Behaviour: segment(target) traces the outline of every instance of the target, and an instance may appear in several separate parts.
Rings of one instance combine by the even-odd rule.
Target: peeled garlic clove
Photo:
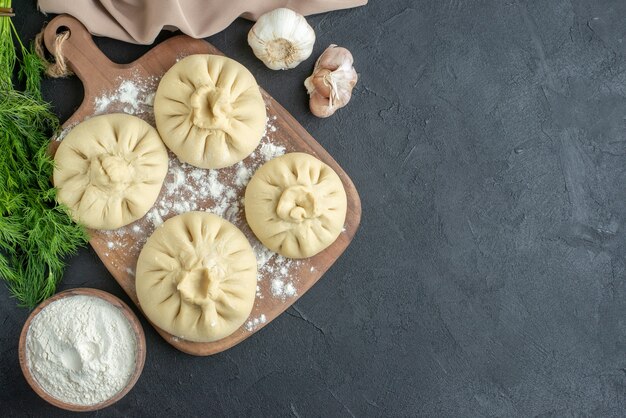
[[[267,67],[274,70],[295,68],[300,62],[305,60],[311,55],[315,39],[315,32],[303,16],[287,8],[279,8],[262,15],[251,29],[248,35],[248,42],[256,57],[263,61]]]
[[[358,79],[358,76],[353,66],[353,58],[351,54],[347,49],[331,44],[322,54],[318,59],[315,65],[312,75],[305,80],[304,84],[310,97],[310,110],[316,116],[324,118],[332,115],[338,109],[346,105],[350,101],[352,90]]]

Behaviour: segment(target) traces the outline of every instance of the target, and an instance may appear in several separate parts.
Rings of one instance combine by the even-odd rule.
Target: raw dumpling
[[[244,159],[257,147],[263,134],[266,122],[266,108],[258,86],[253,76],[244,66],[233,60],[222,56],[212,55],[192,55],[181,60],[164,75],[155,94],[154,107],[157,128],[167,146],[177,155],[180,160],[201,168],[221,168],[232,165]]]
[[[326,248],[335,241],[343,228],[346,214],[347,202],[346,194],[340,178],[330,167],[314,157],[304,153],[289,153],[268,162],[258,169],[249,182],[245,194],[245,212],[248,223],[259,240],[268,248],[289,258],[303,258],[313,256]]]
[[[251,312],[255,299],[257,280],[257,265],[254,253],[245,235],[233,224],[215,215],[204,212],[188,212],[169,219],[151,235],[142,250],[137,263],[136,278],[136,289],[141,308],[154,324],[171,334],[190,341],[201,342],[212,342],[230,335],[243,324]]]
[[[61,143],[55,155],[55,166],[53,174],[54,183],[58,190],[57,197],[58,201],[68,206],[75,220],[90,228],[99,229],[115,229],[130,223],[144,216],[156,201],[168,170],[168,158],[167,151],[156,130],[146,122],[136,117],[124,114],[111,114],[91,118],[74,127]]]

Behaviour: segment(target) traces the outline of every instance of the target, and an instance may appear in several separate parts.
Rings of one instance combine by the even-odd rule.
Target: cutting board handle
[[[45,29],[44,40],[46,47],[52,54],[56,53],[56,35],[69,30],[70,35],[60,46],[62,54],[65,58],[68,66],[81,80],[85,88],[85,97],[89,97],[91,92],[87,91],[91,85],[108,85],[126,66],[114,63],[104,55],[93,41],[92,36],[81,22],[69,15],[59,15],[49,22]],[[85,82],[88,78],[89,83]]]

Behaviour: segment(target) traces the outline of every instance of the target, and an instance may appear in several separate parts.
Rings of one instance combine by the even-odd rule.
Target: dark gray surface
[[[386,416],[620,416],[626,409],[626,235],[626,96],[626,1],[580,1],[435,0],[429,1],[378,1],[360,9],[336,12],[309,18],[318,36],[314,57],[333,42],[351,49],[360,78],[350,105],[326,121],[310,115],[302,82],[311,70],[315,58],[288,72],[267,71],[253,56],[244,39],[251,23],[239,20],[209,41],[253,71],[259,82],[320,141],[352,177],[363,199],[363,221],[356,239],[326,276],[285,314],[249,340],[222,354],[207,358],[188,357],[169,346],[143,321],[149,347],[145,370],[134,390],[118,404],[98,414],[104,416]],[[2,415],[64,416],[38,398],[27,386],[17,365],[17,339],[28,310],[17,308],[2,285],[0,292],[0,400]],[[104,289],[128,300],[89,248],[72,260],[61,289],[84,285]],[[69,116],[80,102],[82,91],[78,80],[46,81],[45,93],[63,119]],[[21,34],[30,39],[45,20],[31,5],[19,6],[16,22]],[[102,39],[97,42],[115,61],[130,61],[149,49]]]

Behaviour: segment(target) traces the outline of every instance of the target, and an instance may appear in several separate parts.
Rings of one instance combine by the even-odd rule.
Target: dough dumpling
[[[330,167],[311,155],[303,153],[289,153],[268,162],[258,169],[249,182],[245,194],[245,212],[247,221],[257,238],[269,249],[290,258],[305,258],[315,255],[333,243],[342,231],[346,215],[347,201],[345,190],[339,177]]]
[[[228,336],[238,329],[249,316],[255,300],[257,280],[257,268],[256,257],[245,235],[234,225],[220,217],[206,212],[188,212],[169,219],[150,236],[138,257],[136,276],[136,291],[142,310],[155,325],[175,336],[194,342],[212,342]]]
[[[124,114],[110,114],[91,118],[74,127],[61,143],[55,155],[55,166],[53,174],[53,181],[58,190],[57,199],[68,207],[76,221],[94,229],[115,229],[128,224],[144,216],[155,202],[159,194],[168,169],[168,158],[167,151],[156,130],[146,122],[136,117]]]
[[[232,165],[248,156],[258,145],[265,129],[266,119],[266,107],[259,88],[253,76],[244,66],[233,60],[222,56],[212,55],[191,55],[179,61],[164,75],[155,94],[154,109],[157,128],[165,143],[182,161],[201,168],[221,168]]]

